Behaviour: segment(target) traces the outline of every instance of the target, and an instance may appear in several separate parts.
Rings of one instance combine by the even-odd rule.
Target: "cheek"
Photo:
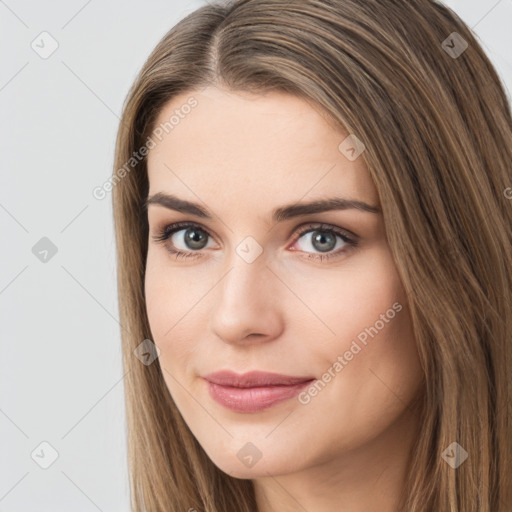
[[[148,253],[145,275],[145,296],[146,308],[152,334],[157,340],[161,340],[166,332],[172,327],[175,310],[171,305],[176,303],[178,286],[170,286],[167,277],[167,273],[164,266],[161,261],[161,257],[158,252],[149,248]]]
[[[149,247],[145,275],[145,295],[147,312],[153,335],[162,338],[163,336],[170,337],[176,326],[180,323],[186,322],[188,314],[201,300],[208,291],[208,280],[192,268],[181,268],[173,265],[172,256],[162,247]]]
[[[194,332],[194,325],[201,325],[190,321],[196,308],[200,308],[200,301],[205,292],[202,286],[191,282],[186,273],[174,270],[169,265],[166,254],[162,251],[149,249],[145,277],[145,298],[147,314],[153,340],[161,351],[160,362],[168,367],[170,361],[179,362],[185,357],[187,352],[193,349],[190,340],[199,339],[198,332]],[[168,357],[172,348],[172,358]]]
[[[195,340],[203,339],[204,333],[199,332],[203,323],[194,321],[194,315],[199,307],[200,295],[197,283],[194,287],[184,272],[173,271],[166,260],[166,255],[156,254],[149,251],[145,276],[145,294],[147,314],[153,342],[157,345],[160,352],[158,359],[164,381],[173,399],[181,412],[185,413],[189,410],[190,402],[189,397],[182,387],[190,379],[188,373],[192,371],[190,363],[197,351]]]
[[[334,332],[324,337],[322,343],[316,342],[310,346],[310,359],[316,370],[316,376],[320,381],[308,396],[303,396],[304,403],[314,399],[317,407],[324,407],[327,402],[343,404],[342,417],[348,413],[354,424],[365,425],[369,424],[382,425],[393,418],[415,394],[421,381],[422,373],[405,292],[390,253],[387,248],[377,248],[357,260],[357,265],[348,265],[341,271],[331,272],[331,279],[317,278],[317,288],[310,285],[306,288],[304,297],[315,306],[315,313]]]
[[[375,325],[378,331],[390,331],[390,324],[399,324],[394,320],[403,315],[397,311],[405,306],[403,288],[390,253],[385,245],[377,245],[357,255],[338,267],[309,270],[306,279],[303,269],[294,268],[288,271],[287,281],[303,302],[296,301],[296,306],[290,314],[290,326],[307,320],[308,324],[303,325],[311,339],[316,339],[315,346],[335,347],[348,349],[352,340],[358,338],[363,342],[371,336],[367,330],[374,331]]]

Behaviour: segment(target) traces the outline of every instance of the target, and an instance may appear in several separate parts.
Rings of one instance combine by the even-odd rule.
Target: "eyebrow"
[[[352,209],[377,214],[382,210],[377,206],[370,205],[362,201],[349,199],[338,197],[334,197],[303,203],[296,203],[283,206],[275,209],[272,214],[272,220],[275,222],[280,222],[304,215],[318,213],[335,210],[343,210]],[[150,204],[156,204],[175,211],[191,214],[203,218],[212,219],[212,215],[199,204],[184,200],[172,195],[159,192],[147,198],[143,206],[146,211]]]

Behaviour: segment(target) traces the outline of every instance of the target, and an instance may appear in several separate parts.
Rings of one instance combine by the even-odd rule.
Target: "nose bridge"
[[[252,261],[244,259],[243,255],[234,253],[226,262],[229,270],[217,287],[210,321],[212,330],[219,337],[229,342],[236,342],[245,338],[251,334],[258,334],[267,337],[275,336],[279,330],[282,319],[277,308],[276,291],[272,285],[272,273],[267,269],[265,258],[261,255]]]

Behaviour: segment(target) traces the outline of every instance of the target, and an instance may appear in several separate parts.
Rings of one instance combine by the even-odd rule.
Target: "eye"
[[[333,257],[340,256],[358,244],[356,235],[340,228],[325,224],[309,224],[301,229],[295,236],[294,246],[299,245],[298,250],[292,246],[291,250],[306,253],[306,258],[323,261]],[[178,259],[201,257],[201,251],[212,246],[207,244],[212,238],[205,229],[195,223],[185,222],[166,225],[158,234],[151,236],[158,243],[165,243],[166,249]]]
[[[300,251],[308,253],[307,259],[318,259],[322,261],[332,257],[336,257],[346,252],[358,244],[355,235],[347,236],[345,230],[324,224],[309,224],[298,233],[294,245],[298,245]]]
[[[208,239],[210,236],[205,230],[196,224],[182,222],[166,226],[156,235],[151,238],[157,242],[162,242],[170,241],[172,246],[166,245],[167,250],[176,256],[176,258],[185,258],[199,256],[193,253],[209,247],[208,244]]]

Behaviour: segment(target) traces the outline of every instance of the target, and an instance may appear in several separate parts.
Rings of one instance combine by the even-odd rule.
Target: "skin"
[[[398,510],[408,457],[418,429],[418,416],[409,404],[421,389],[421,371],[406,297],[387,242],[382,214],[350,209],[311,214],[275,223],[270,216],[274,207],[336,196],[359,200],[380,208],[379,196],[362,157],[350,161],[337,147],[349,134],[331,123],[319,108],[299,98],[279,92],[256,95],[211,88],[178,95],[162,109],[157,124],[163,123],[192,96],[199,102],[148,154],[149,197],[161,191],[200,204],[214,215],[211,220],[152,204],[148,205],[149,241],[145,286],[149,322],[167,387],[186,423],[209,457],[221,470],[237,478],[254,480],[259,512],[308,510],[312,511],[389,512]],[[320,379],[331,367],[331,380],[306,404],[294,397],[257,414],[234,412],[213,401],[201,376],[224,368],[240,373],[259,370]],[[299,226],[322,222],[357,235],[358,245],[352,248],[339,238],[329,260],[312,259],[323,253],[311,242],[315,227],[298,239]],[[168,224],[185,221],[194,223],[206,233],[207,245],[190,258],[177,260],[166,248],[195,252],[184,240],[185,227],[163,243],[152,239]],[[347,352],[358,335],[378,321],[397,302],[402,308],[366,343],[338,373],[332,364]],[[264,251],[250,264],[240,257],[235,248],[248,236],[253,237]],[[244,465],[236,455],[248,441],[258,449],[262,456],[251,468]]]

